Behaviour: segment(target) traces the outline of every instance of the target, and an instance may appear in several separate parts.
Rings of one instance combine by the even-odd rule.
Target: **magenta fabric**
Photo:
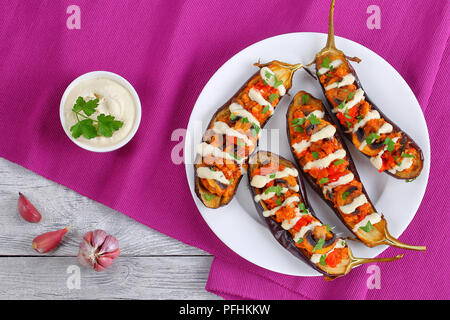
[[[173,129],[186,127],[193,106],[202,88],[217,69],[233,55],[253,43],[274,35],[303,31],[326,32],[329,1],[272,1],[156,1],[29,1],[11,0],[0,3],[0,155],[37,173],[117,210],[154,229],[215,255],[206,289],[226,298],[243,299],[422,299],[450,298],[450,243],[447,236],[450,225],[450,202],[448,189],[444,187],[450,179],[449,143],[450,127],[442,122],[450,117],[448,80],[450,13],[450,1],[337,0],[335,22],[337,35],[351,39],[378,53],[397,69],[414,91],[425,114],[430,134],[433,160],[427,192],[418,213],[401,238],[403,242],[427,244],[427,253],[408,252],[401,262],[379,265],[382,276],[381,289],[368,290],[366,268],[358,268],[343,279],[327,283],[320,277],[309,278],[286,276],[262,269],[240,258],[219,241],[207,226],[196,208],[187,184],[184,166],[171,163],[170,153],[176,142],[170,141]],[[67,85],[77,76],[93,70],[108,70],[122,75],[134,85],[141,99],[143,110],[141,126],[137,134],[127,146],[115,152],[98,154],[82,150],[67,138],[59,122],[59,101]],[[67,7],[73,3],[81,7],[81,30],[67,30]],[[366,26],[367,8],[374,4],[381,8],[381,30],[369,30]],[[382,256],[391,256],[404,251],[390,247]]]

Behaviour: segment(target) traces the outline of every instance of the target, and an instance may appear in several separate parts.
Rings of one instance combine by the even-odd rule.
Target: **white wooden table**
[[[213,257],[199,249],[188,246],[138,223],[124,215],[89,199],[0,157],[0,299],[221,299],[204,289]],[[80,241],[86,232],[97,228],[102,229],[117,237],[120,244],[121,254],[111,267],[103,272],[98,272],[79,266],[76,257]],[[62,243],[57,249],[47,254],[39,254],[31,247],[34,237],[45,232],[63,228],[68,225],[72,226]],[[19,190],[30,199],[43,216],[40,223],[34,224],[24,221],[18,213],[17,204]],[[79,289],[76,279],[79,273]]]

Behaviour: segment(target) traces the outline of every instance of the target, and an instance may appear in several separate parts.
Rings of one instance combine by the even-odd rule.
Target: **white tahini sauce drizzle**
[[[258,202],[262,200],[267,200],[275,196],[276,192],[268,192],[267,195],[264,191],[263,193],[259,194],[254,197],[255,202]],[[286,193],[289,189],[290,188],[282,188],[280,192],[282,194]]]
[[[344,86],[353,84],[355,80],[355,77],[353,76],[354,75],[350,73],[343,77],[341,81],[338,81],[331,84],[326,87],[325,88],[326,91],[336,88],[339,88]]]
[[[401,161],[400,167],[398,164],[397,166],[393,168],[388,170],[390,172],[394,174],[398,171],[399,172],[400,172],[407,169],[411,167],[413,163],[413,158],[404,157]]]
[[[311,231],[317,226],[322,226],[322,224],[321,223],[317,221],[314,221],[309,224],[305,226],[302,227],[294,236],[294,241],[297,242],[298,242],[300,238],[303,238],[306,233],[311,230]]]
[[[386,134],[392,132],[393,128],[394,127],[390,124],[386,122],[387,123],[384,123],[376,133],[377,135]],[[359,148],[359,150],[363,150],[367,144],[367,141],[364,139],[361,144]]]
[[[378,154],[377,156],[374,156],[370,158],[370,161],[374,167],[376,167],[379,171],[383,164],[382,156],[385,151],[386,151],[388,146],[386,145]],[[400,137],[397,137],[392,139],[392,140],[395,144],[399,138]]]
[[[284,200],[284,201],[281,205],[274,208],[273,209],[264,211],[263,214],[264,217],[268,217],[274,215],[276,212],[277,211],[283,207],[287,206],[295,202],[300,202],[299,196],[295,195]]]
[[[310,140],[310,142],[314,142],[319,141],[324,139],[333,137],[336,131],[336,128],[332,125],[327,125],[319,131],[311,135]]]
[[[251,186],[258,188],[262,188],[268,183],[273,180],[278,179],[289,176],[293,176],[296,177],[298,176],[298,172],[296,169],[287,167],[282,170],[275,173],[270,174],[266,175],[256,175],[252,178],[251,182]]]
[[[253,88],[251,88],[248,95],[249,95],[249,98],[264,107],[268,106],[268,110],[269,114],[272,114],[274,112],[274,108],[273,107],[269,101],[265,100],[259,91]]]
[[[324,169],[322,168],[327,168],[330,164],[331,162],[337,159],[341,159],[345,157],[346,155],[346,151],[342,149],[340,149],[332,153],[321,159],[320,159],[306,163],[304,167],[303,166],[304,170],[309,170],[313,168]]]
[[[214,157],[226,159],[234,161],[239,164],[241,164],[245,162],[246,158],[241,158],[237,159],[233,157],[233,156],[217,147],[211,145],[205,142],[203,142],[197,146],[197,153],[203,157],[210,155],[213,155]]]
[[[309,147],[310,147],[312,142],[314,142],[333,137],[336,131],[335,127],[331,125],[327,125],[319,131],[310,136],[310,140],[303,140],[299,142],[294,144],[293,147],[296,152],[300,153]]]
[[[341,185],[344,185],[350,183],[354,178],[354,174],[350,172],[346,175],[340,177],[337,181],[329,183],[323,187],[323,192],[325,195],[327,191],[331,192],[333,188],[335,188]]]
[[[243,118],[247,118],[250,122],[258,126],[259,127],[261,127],[260,123],[253,115],[253,114],[248,111],[241,106],[240,104],[236,103],[232,103],[229,107],[230,113],[239,116]]]
[[[360,127],[364,127],[367,123],[369,121],[373,119],[379,119],[380,117],[380,115],[378,111],[374,110],[370,111],[368,113],[362,120],[355,124],[355,126],[346,132],[351,132],[353,133],[357,131]]]
[[[371,222],[372,226],[381,221],[381,215],[379,215],[379,214],[375,212],[371,214],[366,216],[363,220],[356,224],[354,228],[352,229],[354,232],[358,231],[360,227],[362,227],[366,226],[369,221]]]
[[[251,146],[253,145],[253,142],[244,134],[234,129],[229,127],[227,123],[220,121],[216,121],[213,127],[213,131],[218,134],[236,137],[243,140],[244,141],[246,145]]]
[[[303,140],[299,142],[292,145],[292,146],[297,153],[299,153],[303,152],[303,151],[311,146],[311,142],[306,140]]]
[[[368,201],[365,195],[363,194],[361,194],[361,195],[357,197],[349,204],[342,206],[339,207],[339,208],[344,214],[348,214],[353,213],[356,209],[358,207],[368,202]]]
[[[356,90],[352,100],[349,101],[345,103],[344,107],[342,109],[336,108],[333,109],[333,112],[336,113],[340,112],[343,113],[348,109],[349,110],[357,104],[362,100],[364,99],[364,91],[360,88]]]
[[[231,183],[229,181],[221,171],[214,171],[212,170],[208,167],[199,167],[197,170],[197,175],[199,178],[216,180],[223,184],[228,185]]]
[[[334,61],[330,62],[330,66],[334,67],[332,68],[334,69],[341,65],[343,62],[342,60],[338,59],[336,60],[332,60]],[[323,67],[318,70],[318,74],[319,76],[324,74],[328,72],[331,69],[329,68]]]
[[[271,69],[267,67],[263,67],[260,71],[260,74],[263,79],[267,83],[272,87],[274,87],[275,83],[275,80],[274,73]],[[281,84],[275,89],[278,89],[279,93],[280,96],[284,96],[286,93],[286,89],[284,85],[282,84]],[[271,76],[267,77],[266,73],[269,73],[270,75]]]

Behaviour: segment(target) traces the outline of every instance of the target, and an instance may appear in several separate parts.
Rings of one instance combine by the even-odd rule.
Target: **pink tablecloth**
[[[446,235],[449,227],[449,192],[445,187],[450,179],[448,151],[450,126],[441,124],[450,117],[448,105],[448,84],[450,1],[407,1],[337,0],[335,21],[337,34],[360,43],[380,54],[400,72],[416,94],[425,114],[430,132],[433,158],[428,189],[416,217],[401,238],[405,242],[416,243],[418,238],[429,247],[426,253],[411,252],[399,263],[381,264],[382,289],[367,290],[365,268],[358,268],[345,278],[329,283],[319,278],[290,277],[270,272],[248,263],[225,247],[206,226],[194,204],[186,182],[184,165],[174,165],[169,158],[174,143],[169,140],[174,129],[186,127],[189,115],[200,91],[215,71],[233,55],[254,42],[282,33],[304,31],[327,32],[328,1],[174,1],[75,1],[81,10],[81,29],[68,30],[66,8],[74,1],[27,1],[11,0],[0,4],[0,155],[37,173],[117,210],[150,227],[216,255],[206,289],[228,298],[306,299],[325,298],[450,298],[449,242]],[[140,95],[143,107],[142,123],[137,134],[130,144],[116,152],[101,154],[87,152],[74,145],[65,135],[59,123],[59,101],[65,88],[75,77],[92,70],[109,70],[122,75],[134,85]],[[369,30],[366,26],[367,8],[374,3],[381,9],[381,29]],[[389,257],[402,251],[392,248],[385,251]]]

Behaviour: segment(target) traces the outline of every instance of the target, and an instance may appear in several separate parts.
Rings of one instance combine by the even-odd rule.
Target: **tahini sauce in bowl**
[[[129,82],[120,76],[110,72],[100,71],[95,71],[83,75],[74,80],[66,90],[61,101],[60,112],[61,122],[66,133],[72,141],[81,147],[90,151],[101,152],[105,152],[115,150],[126,144],[135,134],[139,125],[141,117],[141,107],[138,95]],[[97,99],[99,100],[96,112],[89,117],[95,120],[99,114],[111,115],[123,123],[122,127],[118,130],[113,132],[111,137],[98,136],[94,138],[88,139],[83,136],[77,138],[73,138],[70,128],[77,123],[77,115],[71,110],[80,96],[86,101]]]

